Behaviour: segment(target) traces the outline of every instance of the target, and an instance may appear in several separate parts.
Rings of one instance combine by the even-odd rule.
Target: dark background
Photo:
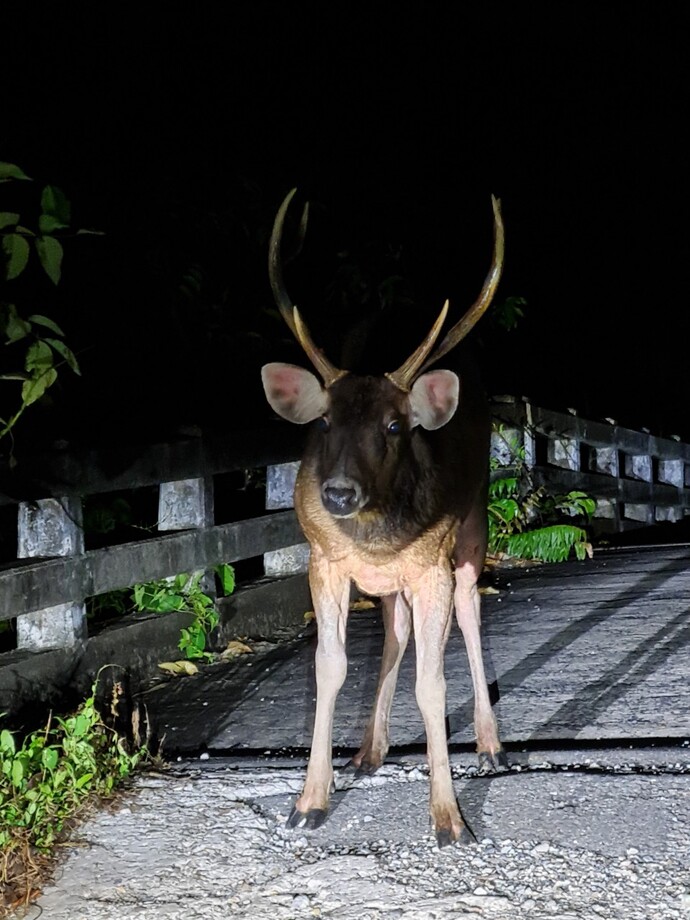
[[[271,417],[260,390],[259,367],[267,360],[306,361],[272,312],[265,249],[273,215],[290,187],[313,202],[310,229],[301,258],[285,274],[293,297],[336,363],[348,328],[375,319],[363,364],[373,372],[398,366],[432,321],[446,296],[456,319],[476,297],[491,259],[491,193],[501,197],[506,228],[506,268],[496,302],[511,296],[526,298],[525,318],[506,335],[488,315],[473,333],[489,392],[528,396],[541,405],[690,439],[686,332],[687,294],[688,89],[687,36],[680,4],[533,2],[406,6],[273,4],[178,5],[23,4],[20,14],[2,16],[0,159],[19,164],[36,182],[35,197],[46,181],[61,187],[73,202],[74,226],[101,229],[105,235],[67,239],[63,280],[56,291],[37,274],[15,288],[17,303],[58,318],[82,365],[82,379],[63,372],[48,402],[29,411],[16,436],[21,439],[150,439],[189,424],[242,428]],[[30,190],[0,186],[0,210],[10,210],[12,196]]]

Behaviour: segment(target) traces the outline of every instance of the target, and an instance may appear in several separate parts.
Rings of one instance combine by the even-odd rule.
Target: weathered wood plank
[[[495,709],[505,743],[611,739],[690,738],[690,546],[597,553],[593,560],[512,570],[502,569],[496,578],[501,593],[483,597],[483,639],[488,678],[499,694]],[[210,748],[309,746],[314,708],[313,643],[295,657],[276,664],[216,726],[214,737],[205,739]],[[335,710],[334,744],[347,748],[359,747],[375,691],[382,641],[381,617],[369,611],[351,614],[348,630],[348,676]],[[451,743],[473,744],[473,696],[464,643],[457,627],[452,629],[446,657],[447,707]],[[424,729],[414,698],[414,652],[410,647],[403,661],[391,718],[391,740],[394,745],[425,744]]]
[[[667,484],[647,482],[641,480],[618,478],[599,473],[572,470],[554,467],[536,467],[533,472],[536,485],[544,485],[555,491],[564,491],[579,489],[599,498],[610,498],[621,502],[690,508],[690,490],[680,488]]]
[[[2,601],[0,620],[15,617],[18,611],[27,612],[128,587],[139,582],[144,582],[225,563],[230,563],[260,555],[267,550],[274,550],[303,541],[303,535],[293,511],[287,511],[204,529],[186,531],[142,541],[90,551],[80,556],[60,558],[11,566],[0,569],[0,597]]]
[[[77,494],[81,496],[154,485],[165,482],[202,477],[239,469],[261,467],[271,463],[280,463],[300,458],[305,433],[298,426],[276,421],[275,426],[260,430],[234,433],[226,438],[214,437],[200,437],[143,447],[139,445],[118,445],[107,451],[99,450],[69,452],[65,451],[19,456],[16,472],[0,466],[0,504],[35,500],[46,497]]]
[[[546,436],[572,438],[598,448],[615,447],[622,452],[633,455],[648,455],[669,460],[680,459],[690,463],[690,445],[670,439],[658,437],[644,432],[639,432],[616,425],[584,419],[578,416],[530,405],[530,416],[529,423],[534,430]],[[525,403],[498,403],[493,406],[495,416],[507,422],[525,425],[528,423]]]

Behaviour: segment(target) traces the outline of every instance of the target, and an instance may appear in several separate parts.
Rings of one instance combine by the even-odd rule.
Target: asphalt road
[[[601,917],[610,920],[668,920],[690,916],[690,748],[686,745],[665,749],[514,754],[511,771],[494,777],[479,777],[471,754],[453,757],[456,788],[465,815],[478,837],[478,844],[437,848],[427,822],[427,776],[422,760],[412,758],[385,765],[381,772],[335,794],[329,819],[318,831],[286,831],[284,823],[304,775],[303,764],[215,760],[178,763],[165,775],[142,775],[114,811],[101,811],[83,826],[53,885],[47,888],[28,916],[65,920],[214,920],[231,916],[272,920],[320,917],[345,920],[479,917],[548,920]]]
[[[510,770],[491,776],[479,775],[472,745],[470,684],[461,637],[453,632],[446,659],[449,728],[455,788],[464,817],[477,836],[477,844],[437,848],[427,820],[428,780],[423,754],[423,731],[414,700],[413,655],[404,662],[392,718],[393,751],[377,775],[355,779],[339,772],[328,821],[316,831],[289,830],[283,825],[303,781],[313,713],[313,625],[262,642],[249,640],[253,653],[209,667],[194,678],[158,681],[142,696],[171,765],[159,774],[141,774],[114,808],[93,814],[75,836],[53,884],[48,885],[28,916],[65,920],[141,920],[326,917],[341,920],[476,917],[545,920],[603,917],[609,920],[665,920],[690,917],[690,682],[688,678],[690,548],[686,546],[597,554],[592,561],[498,573],[484,598],[484,645],[499,724],[510,758]],[[376,677],[381,638],[376,610],[353,612],[348,636],[349,674],[338,704],[335,741],[344,757],[359,745]]]

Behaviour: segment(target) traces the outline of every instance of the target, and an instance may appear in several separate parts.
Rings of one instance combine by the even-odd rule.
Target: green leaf
[[[514,477],[502,477],[490,482],[489,489],[489,494],[490,498],[497,498],[516,495],[518,491],[518,480]]]
[[[174,577],[170,585],[171,590],[181,593],[185,591],[190,581],[190,576],[184,573],[181,573]]]
[[[80,375],[80,370],[76,358],[71,350],[62,340],[61,340],[48,337],[43,340],[46,342],[56,351],[62,356],[72,371],[78,375]]]
[[[53,354],[51,348],[46,342],[40,340],[33,343],[27,350],[25,361],[25,369],[29,372],[37,371],[41,372],[53,366]]]
[[[20,218],[20,214],[9,212],[0,212],[0,229],[3,229],[9,226],[13,226],[17,224]]]
[[[15,759],[12,763],[11,774],[11,778],[12,784],[16,787],[20,786],[24,777],[24,768],[22,763],[19,759]]]
[[[6,258],[6,276],[7,280],[11,280],[19,275],[24,269],[28,261],[29,253],[29,245],[26,239],[21,234],[15,233],[11,233],[3,236],[2,243],[3,248]]]
[[[14,738],[11,732],[4,728],[0,733],[0,750],[4,753],[14,754],[16,749]]]
[[[221,582],[223,592],[225,596],[232,594],[235,588],[235,573],[233,567],[228,564],[220,564],[215,570]]]
[[[38,225],[39,231],[41,235],[46,235],[51,234],[56,230],[63,229],[69,225],[64,224],[52,215],[44,214],[39,215]]]
[[[52,368],[43,373],[38,377],[32,378],[24,383],[22,387],[22,401],[27,406],[32,404],[42,397],[47,389],[54,383],[57,378],[57,372]]]
[[[45,327],[56,334],[64,337],[64,333],[60,327],[52,319],[40,314],[32,314],[27,318],[31,322]]]
[[[166,612],[179,611],[185,609],[186,605],[186,600],[182,595],[170,594],[161,596],[158,601],[157,611],[162,613]]]
[[[50,771],[54,770],[58,761],[58,751],[54,748],[47,748],[43,750],[41,759],[43,767]]]
[[[192,643],[198,650],[203,651],[205,647],[206,641],[206,635],[203,629],[197,628],[194,632],[192,636]]]
[[[35,243],[36,249],[41,263],[44,269],[53,283],[57,285],[59,283],[61,275],[61,267],[63,256],[63,248],[60,242],[52,236],[37,237]]]
[[[7,343],[15,342],[20,340],[30,334],[31,330],[31,324],[20,317],[17,312],[16,308],[13,304],[9,304],[7,308],[7,316],[5,328],[5,333],[7,337]]]
[[[76,780],[75,785],[76,789],[81,789],[92,780],[94,773],[85,773]]]
[[[48,185],[44,187],[41,197],[41,205],[43,213],[39,219],[39,225],[41,228],[41,232],[51,232],[52,229],[68,227],[71,219],[71,206],[69,201],[61,190],[57,186]],[[45,230],[41,226],[41,222],[44,218],[52,220],[53,226]]]
[[[27,180],[32,181],[17,165],[6,162],[0,162],[0,181],[7,181],[13,179]]]
[[[489,513],[504,523],[508,523],[516,518],[519,513],[519,507],[517,502],[511,498],[494,499],[489,506]]]
[[[75,736],[80,737],[85,734],[89,726],[89,720],[83,713],[79,713],[74,720],[73,733]]]
[[[174,592],[169,584],[165,582],[161,583],[150,583],[135,585],[133,593],[136,606],[140,610],[161,613],[183,610],[186,606],[185,598]]]
[[[536,530],[510,535],[505,538],[505,550],[508,554],[517,558],[532,559],[539,559],[545,562],[554,562],[565,561],[569,557],[571,549],[581,545],[586,553],[589,546],[586,533],[583,529],[569,525],[554,525]],[[580,558],[576,549],[576,555]]]

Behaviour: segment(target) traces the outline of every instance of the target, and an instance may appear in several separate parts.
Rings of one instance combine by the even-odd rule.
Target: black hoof
[[[356,778],[362,776],[370,776],[375,774],[379,767],[364,760],[358,767],[351,759],[340,772],[346,774],[352,774]]]
[[[449,830],[443,829],[444,830],[437,831],[436,834],[437,845],[439,849],[450,845],[454,842],[451,834]]]
[[[452,845],[455,841],[452,836],[450,831],[445,829],[436,832],[437,845],[439,849]],[[457,839],[457,843],[464,845],[472,844],[477,842],[475,836],[469,828],[465,825]]]
[[[498,769],[508,770],[510,767],[509,761],[505,750],[500,749],[494,757],[495,762]]]
[[[509,763],[505,750],[501,749],[494,754],[484,751],[478,753],[479,765],[479,769],[481,773],[488,773],[509,769]]]
[[[327,810],[323,809],[312,809],[305,813],[298,810],[296,806],[292,809],[285,825],[290,828],[299,828],[313,830],[321,826],[324,822],[327,816]]]

